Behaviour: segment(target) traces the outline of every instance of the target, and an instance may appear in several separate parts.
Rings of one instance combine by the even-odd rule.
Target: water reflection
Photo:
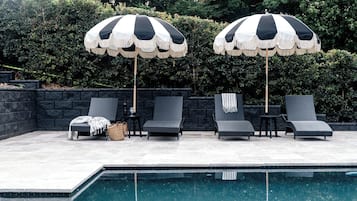
[[[177,201],[210,201],[225,200],[233,201],[237,200],[252,201],[277,201],[310,200],[322,201],[327,200],[353,200],[357,198],[357,178],[355,174],[357,171],[335,171],[331,172],[327,171],[295,170],[288,171],[274,170],[263,170],[255,172],[237,170],[223,171],[211,170],[201,171],[178,171],[174,172],[162,171],[141,171],[131,172],[113,171],[103,172],[99,178],[89,185],[70,197],[42,197],[31,195],[27,197],[5,196],[0,197],[0,201],[113,201],[158,201],[172,200]]]

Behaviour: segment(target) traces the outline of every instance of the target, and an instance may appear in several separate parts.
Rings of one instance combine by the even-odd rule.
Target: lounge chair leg
[[[295,133],[294,135],[294,141],[296,138]]]
[[[68,137],[68,140],[73,140],[73,137],[74,133],[75,132],[71,131]]]
[[[324,136],[324,140],[326,140],[326,136]]]
[[[265,135],[268,136],[268,132],[269,124],[268,119],[265,119]]]
[[[277,121],[275,117],[273,120],[274,121],[275,133],[275,137],[278,137],[278,134]]]
[[[263,121],[261,117],[260,119],[260,123],[259,132],[259,137],[261,137],[262,125],[263,122],[261,121]]]

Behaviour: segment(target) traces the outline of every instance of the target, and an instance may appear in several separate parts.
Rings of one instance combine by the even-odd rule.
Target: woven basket
[[[121,126],[123,127],[124,135],[127,136],[128,134],[128,126],[127,122],[120,122],[120,124],[124,124]]]
[[[115,123],[110,125],[108,128],[108,134],[110,139],[114,141],[123,140],[124,140],[125,134],[125,127],[126,123],[122,123],[118,122],[120,123]]]

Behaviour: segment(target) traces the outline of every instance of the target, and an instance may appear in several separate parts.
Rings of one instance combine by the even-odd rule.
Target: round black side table
[[[138,136],[142,137],[142,129],[141,125],[140,116],[136,114],[130,114],[127,118],[130,122],[131,120],[132,129],[129,128],[129,130],[128,137],[130,138],[132,136]],[[136,127],[138,127],[139,135],[136,135]],[[130,133],[133,131],[133,134]]]
[[[267,137],[268,135],[268,130],[270,133],[270,138],[272,138],[272,128],[274,123],[274,126],[275,136],[278,137],[277,128],[277,118],[281,116],[279,115],[271,115],[265,114],[267,115],[260,115],[260,122],[259,137],[261,137],[262,127],[264,123],[265,125],[265,133]]]

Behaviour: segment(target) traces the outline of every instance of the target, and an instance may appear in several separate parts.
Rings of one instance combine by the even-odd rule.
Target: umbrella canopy
[[[213,48],[216,54],[239,56],[239,55],[243,54],[247,56],[254,56],[258,55],[266,57],[266,79],[265,102],[265,113],[268,113],[268,57],[276,54],[276,53],[282,56],[287,56],[295,54],[301,55],[307,53],[312,53],[320,51],[321,45],[319,37],[306,25],[301,21],[293,16],[280,14],[274,14],[266,13],[264,14],[257,14],[239,19],[233,22],[223,29],[216,37],[214,41]]]
[[[121,15],[108,18],[97,24],[86,33],[84,40],[84,44],[87,51],[102,55],[106,53],[111,56],[116,56],[121,55],[128,58],[134,58],[134,87],[133,102],[134,114],[136,111],[136,86],[137,64],[137,56],[139,55],[144,58],[152,58],[157,57],[161,58],[174,57],[182,57],[186,55],[187,51],[187,43],[185,37],[173,26],[167,22],[158,18],[151,17],[143,15],[132,15]]]

